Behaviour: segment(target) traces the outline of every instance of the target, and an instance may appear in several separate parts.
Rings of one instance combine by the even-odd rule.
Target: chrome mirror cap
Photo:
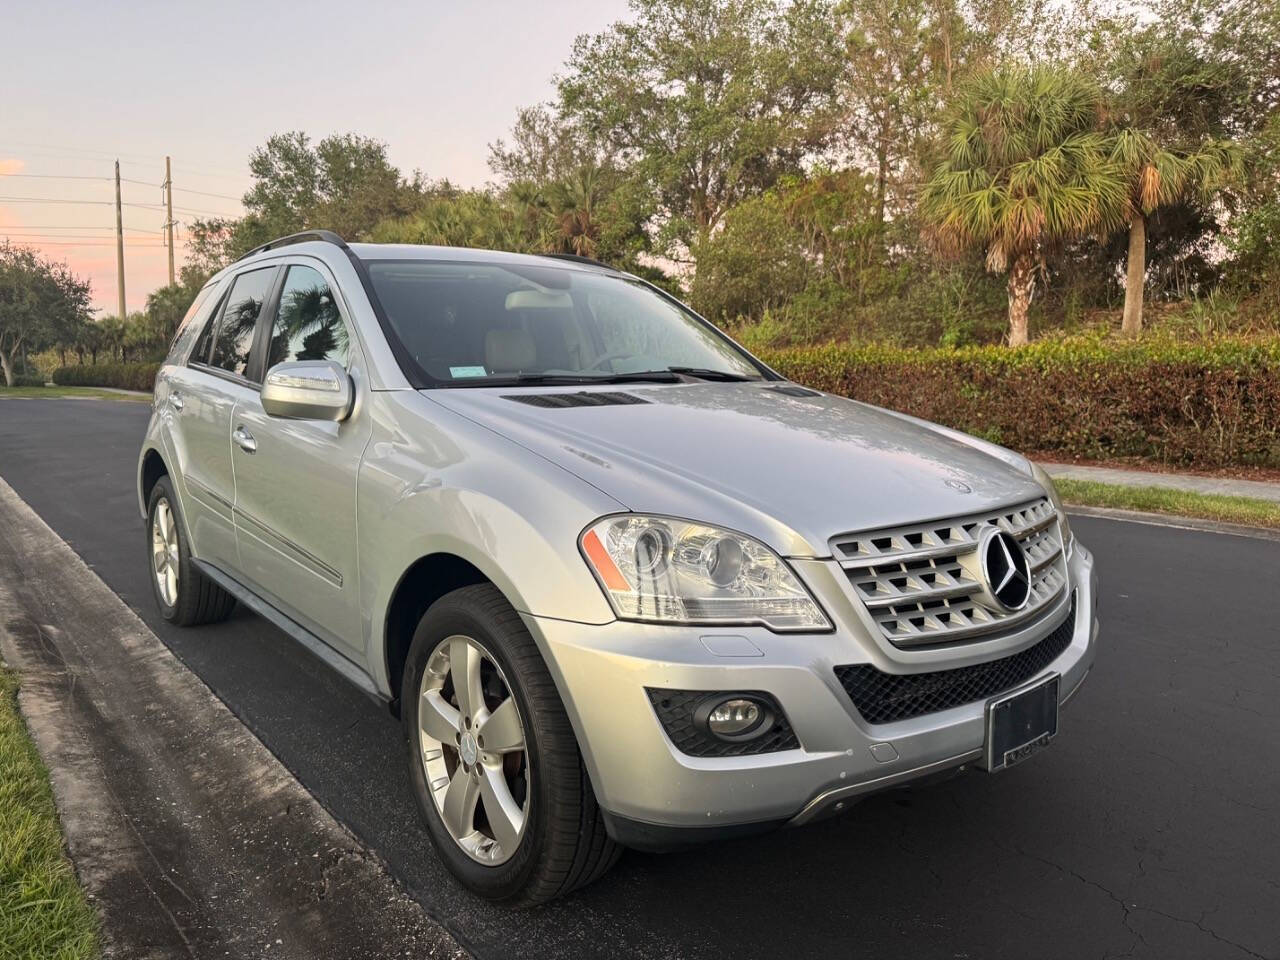
[[[261,400],[263,408],[268,415],[282,418],[344,421],[350,414],[354,394],[351,380],[345,369],[338,362],[326,360],[287,362],[278,364],[269,369],[262,385]]]

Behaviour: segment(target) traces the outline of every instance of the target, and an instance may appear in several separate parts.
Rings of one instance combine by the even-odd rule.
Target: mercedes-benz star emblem
[[[988,593],[1006,610],[1011,612],[1023,609],[1030,597],[1030,570],[1026,554],[1013,534],[992,527],[981,541],[980,548],[982,573]]]

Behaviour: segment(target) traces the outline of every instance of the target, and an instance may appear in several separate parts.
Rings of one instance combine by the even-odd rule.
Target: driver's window
[[[304,265],[289,266],[273,322],[266,369],[282,362],[316,360],[333,360],[346,367],[349,349],[349,335],[328,282],[319,271]]]

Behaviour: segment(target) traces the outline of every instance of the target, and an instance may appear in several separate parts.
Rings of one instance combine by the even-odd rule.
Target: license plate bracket
[[[1043,748],[1057,734],[1060,679],[1060,675],[1055,674],[1034,684],[992,699],[985,704],[986,734],[984,765],[990,773],[1002,770],[1021,762]]]

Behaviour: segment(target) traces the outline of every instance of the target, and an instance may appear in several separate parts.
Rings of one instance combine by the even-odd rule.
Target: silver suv
[[[1057,733],[1059,708],[1081,684],[1096,654],[1095,578],[1092,554],[1074,540],[1051,480],[1023,457],[958,432],[790,383],[660,289],[594,261],[415,246],[350,245],[324,231],[267,243],[214,277],[196,299],[159,374],[137,476],[156,599],[166,619],[185,626],[224,619],[239,600],[403,718],[412,780],[427,830],[452,873],[478,895],[522,904],[550,899],[601,876],[625,846],[656,850],[813,820],[849,807],[864,794],[968,766],[997,771],[1034,753]]]

